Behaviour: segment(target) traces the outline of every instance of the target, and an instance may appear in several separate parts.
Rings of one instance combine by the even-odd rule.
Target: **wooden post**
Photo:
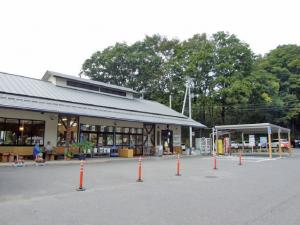
[[[282,149],[281,136],[281,131],[282,130],[278,129],[278,133],[279,145],[279,154],[281,158],[282,156]]]
[[[268,137],[269,151],[269,157],[271,160],[272,156],[272,151],[271,136],[271,127],[268,127]]]

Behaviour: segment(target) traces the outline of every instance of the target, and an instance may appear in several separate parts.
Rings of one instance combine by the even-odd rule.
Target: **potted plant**
[[[73,156],[73,152],[69,151],[66,151],[65,156],[66,160],[68,160],[72,159],[74,155]]]
[[[79,148],[80,155],[79,158],[80,160],[84,160],[86,156],[87,153],[93,149],[94,145],[92,142],[86,141],[81,141],[81,142],[73,144],[73,146]]]

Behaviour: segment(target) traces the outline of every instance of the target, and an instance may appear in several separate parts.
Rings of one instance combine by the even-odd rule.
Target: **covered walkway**
[[[225,134],[229,136],[229,141],[231,136],[233,132],[237,133],[241,133],[242,143],[242,150],[244,151],[245,147],[244,134],[252,135],[253,134],[267,134],[268,138],[266,147],[268,147],[269,157],[270,158],[272,158],[272,136],[274,139],[274,137],[278,138],[278,147],[279,155],[282,156],[282,137],[283,135],[287,135],[288,143],[288,151],[291,156],[291,146],[290,129],[278,126],[273,124],[267,123],[259,123],[257,124],[247,124],[227,125],[215,126],[213,129],[213,139],[215,138],[215,140],[213,140],[214,146],[213,147],[213,151],[216,151],[218,144],[218,140],[220,136]]]

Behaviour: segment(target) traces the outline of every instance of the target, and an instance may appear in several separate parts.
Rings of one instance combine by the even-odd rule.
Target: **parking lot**
[[[257,224],[290,225],[299,224],[300,216],[300,175],[299,171],[300,157],[299,151],[295,151],[292,157],[276,158],[269,160],[263,157],[244,157],[243,166],[238,166],[238,157],[217,157],[218,169],[214,171],[212,157],[186,157],[181,160],[182,176],[175,176],[176,170],[176,158],[165,159],[155,158],[143,160],[143,183],[136,182],[137,176],[137,160],[109,162],[94,164],[89,164],[85,166],[84,182],[85,192],[76,191],[79,181],[79,165],[55,165],[39,167],[10,168],[0,168],[0,224],[6,225],[15,224],[29,225],[37,224],[42,225],[59,224],[85,225],[92,224],[117,225],[159,225],[172,224],[176,225],[191,224],[231,224],[243,224],[248,225]]]

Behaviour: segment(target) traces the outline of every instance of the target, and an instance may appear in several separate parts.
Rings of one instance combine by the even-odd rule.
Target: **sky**
[[[198,33],[206,33],[210,35],[219,31],[226,31],[237,36],[241,40],[249,44],[255,54],[264,54],[282,44],[300,44],[300,0],[294,0],[163,0],[84,0],[80,1],[72,0],[0,0],[0,71],[36,78],[41,78],[47,69],[71,75],[78,75],[84,61],[94,53],[118,42],[126,42],[130,44],[142,39],[147,35],[159,34],[170,38],[187,39]]]

